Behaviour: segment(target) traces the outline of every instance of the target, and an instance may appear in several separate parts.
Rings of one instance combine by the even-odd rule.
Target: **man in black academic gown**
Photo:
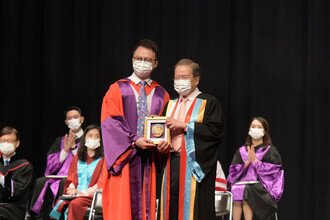
[[[182,59],[174,66],[174,89],[179,93],[179,98],[174,100],[170,100],[166,107],[166,126],[170,129],[172,149],[168,156],[167,164],[164,173],[160,210],[159,215],[166,219],[175,219],[177,220],[190,219],[198,220],[205,219],[211,220],[216,218],[214,201],[215,197],[215,182],[217,162],[219,150],[223,135],[223,114],[220,103],[216,98],[210,95],[200,92],[197,86],[199,84],[201,73],[199,65],[190,59]]]
[[[1,130],[0,137],[0,155],[1,153],[0,162],[0,219],[15,220],[24,219],[24,217],[34,184],[34,178],[33,167],[27,160],[23,159],[18,159],[15,154],[16,150],[20,143],[18,131],[14,128],[10,127],[5,127]]]

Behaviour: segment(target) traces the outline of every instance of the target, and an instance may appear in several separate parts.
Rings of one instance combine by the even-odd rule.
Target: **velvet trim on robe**
[[[103,100],[101,117],[102,133],[105,156],[108,172],[107,180],[103,192],[103,211],[104,219],[154,219],[155,215],[149,213],[155,213],[156,185],[155,187],[156,177],[155,162],[154,160],[157,156],[157,151],[153,149],[151,150],[142,150],[131,145],[139,138],[136,133],[137,129],[137,106],[134,88],[138,94],[138,87],[127,78],[118,81],[111,85]],[[160,85],[153,81],[150,85],[146,86],[146,94],[149,95],[153,90],[153,95],[151,99],[151,110],[150,115],[161,115],[165,104],[169,100],[169,95]],[[142,178],[142,165],[144,168],[144,175]]]
[[[223,116],[220,103],[215,97],[202,93],[195,99],[187,113],[185,121],[188,123],[187,128],[187,132],[184,136],[181,147],[180,160],[179,198],[178,219],[215,219],[214,197],[216,170],[216,165],[223,133]],[[163,177],[160,211],[160,220],[169,220],[170,186],[170,157],[169,155]],[[166,115],[170,116],[177,103],[177,100],[171,100],[167,106]]]
[[[233,195],[234,201],[242,202],[243,200],[248,202],[254,213],[254,219],[272,219],[277,208],[276,202],[279,201],[282,196],[284,189],[284,171],[282,166],[281,157],[274,146],[266,146],[260,145],[255,148],[256,156],[258,160],[256,163],[251,163],[248,168],[244,168],[245,161],[247,160],[247,151],[245,146],[242,146],[235,154],[232,163],[230,167],[229,174],[227,179]],[[235,184],[242,181],[258,181],[258,183],[245,185]]]

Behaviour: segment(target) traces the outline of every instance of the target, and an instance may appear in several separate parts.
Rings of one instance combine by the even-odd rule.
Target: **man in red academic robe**
[[[132,60],[134,72],[131,76],[117,81],[111,85],[103,100],[101,118],[102,132],[105,156],[108,171],[107,178],[103,191],[103,213],[104,219],[154,219],[156,208],[156,175],[155,158],[159,151],[167,151],[170,147],[167,142],[160,142],[157,147],[151,140],[143,138],[143,126],[145,116],[152,115],[161,115],[165,104],[169,99],[169,94],[156,82],[150,79],[150,74],[158,66],[158,47],[152,40],[144,39],[137,44],[133,51],[133,56]]]

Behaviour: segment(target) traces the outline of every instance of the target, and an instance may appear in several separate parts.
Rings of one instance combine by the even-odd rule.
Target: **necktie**
[[[9,160],[5,160],[4,162],[4,166],[10,165],[9,164]]]
[[[174,151],[180,151],[182,139],[182,135],[184,134],[180,133],[180,134],[174,131],[172,133],[172,144]],[[177,116],[177,120],[185,122],[186,108],[186,104],[188,100],[187,98],[182,98],[180,108]]]
[[[140,90],[138,99],[137,116],[138,114],[137,131],[137,135],[141,137],[142,136],[144,135],[144,126],[145,118],[147,115],[148,114],[147,109],[147,98],[145,89],[146,83],[145,81],[142,81],[139,83],[141,87]]]

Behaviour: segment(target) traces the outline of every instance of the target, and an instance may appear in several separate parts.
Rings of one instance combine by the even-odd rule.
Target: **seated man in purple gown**
[[[80,138],[82,137],[83,133],[81,126],[84,120],[81,109],[75,106],[71,106],[66,109],[65,114],[65,123],[69,129],[69,133],[57,138],[47,153],[47,164],[44,177],[38,178],[34,192],[31,200],[30,209],[30,213],[32,217],[44,219],[49,219],[49,214],[57,197],[62,195],[64,179],[62,177],[67,176],[70,164],[72,159],[77,152],[79,146]]]

